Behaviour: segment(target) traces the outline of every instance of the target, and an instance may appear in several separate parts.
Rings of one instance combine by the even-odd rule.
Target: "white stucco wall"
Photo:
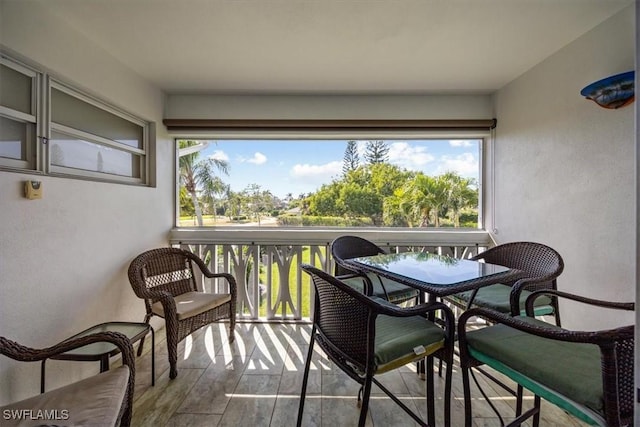
[[[613,110],[604,109],[585,99],[579,93],[583,87],[604,77],[634,69],[635,13],[632,5],[559,51],[499,91],[495,96],[496,115],[498,119],[495,147],[495,224],[497,241],[533,240],[550,245],[561,253],[565,262],[565,271],[559,279],[559,289],[596,298],[623,301],[634,301],[636,256],[635,247],[635,157],[634,106]],[[571,305],[561,309],[564,325],[596,328],[633,322],[633,314],[619,316],[612,314],[585,315],[584,307]]]
[[[167,234],[173,223],[174,174],[172,145],[162,124],[164,94],[133,72],[33,2],[1,2],[0,7],[0,43],[19,54],[37,62],[77,86],[90,89],[94,94],[132,113],[157,124],[157,148],[158,172],[156,188],[122,185],[4,172],[0,172],[0,334],[32,347],[49,346],[91,325],[110,320],[143,321],[145,305],[133,294],[127,278],[128,263],[138,253],[149,248],[168,245]],[[0,356],[0,404],[39,393],[39,364],[18,363]],[[47,389],[86,376],[88,371],[98,372],[98,363],[51,362],[47,364]],[[43,182],[44,199],[31,201],[22,197],[23,180],[39,179]]]

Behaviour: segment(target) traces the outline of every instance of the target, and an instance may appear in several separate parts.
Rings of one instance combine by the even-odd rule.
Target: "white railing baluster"
[[[243,230],[227,230],[183,229],[172,230],[171,243],[197,254],[205,260],[212,272],[229,272],[235,276],[238,287],[237,319],[278,321],[308,319],[313,311],[314,301],[313,288],[300,268],[304,253],[308,249],[309,263],[330,273],[333,269],[333,261],[330,255],[330,240],[347,232],[307,230],[270,230],[272,232]],[[409,233],[405,231],[365,231],[358,230],[357,234],[376,242],[387,251],[397,253],[409,250],[423,251],[461,258],[468,258],[477,254],[479,250],[493,245],[488,233],[481,230],[446,230],[420,231]],[[229,291],[224,281],[203,281],[202,286],[213,292],[224,292]],[[274,296],[274,277],[278,277],[279,289]],[[266,286],[265,293],[261,294],[260,284]],[[303,311],[305,304],[310,308]]]

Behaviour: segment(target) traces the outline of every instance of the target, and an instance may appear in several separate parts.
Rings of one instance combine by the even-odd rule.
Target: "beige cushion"
[[[0,408],[1,426],[26,426],[49,425],[80,426],[115,426],[118,419],[126,392],[129,376],[129,369],[126,365],[51,391]],[[22,420],[12,417],[5,417],[6,413],[13,414],[22,414]],[[5,412],[14,410],[18,412]]]
[[[214,294],[199,292],[187,292],[174,298],[176,305],[178,320],[181,320],[192,317],[222,305],[230,301],[232,296],[229,294]],[[160,302],[157,302],[152,305],[152,312],[164,318],[164,310]]]

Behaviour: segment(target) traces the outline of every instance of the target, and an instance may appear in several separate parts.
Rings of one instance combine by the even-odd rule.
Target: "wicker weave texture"
[[[534,242],[510,242],[493,247],[473,257],[472,260],[483,260],[488,263],[500,265],[523,271],[530,277],[540,278],[550,281],[554,279],[560,275],[564,268],[564,263],[560,254],[552,248],[543,244]],[[543,284],[543,288],[548,287]]]
[[[361,237],[349,235],[337,237],[331,244],[331,250],[332,256],[335,262],[335,268],[334,272],[335,276],[340,276],[352,274],[358,274],[346,266],[343,261],[357,257],[372,256],[385,253],[384,250],[372,242]],[[417,300],[418,296],[418,290],[405,285],[402,290],[389,291],[384,284],[382,280],[378,276],[377,281],[382,289],[383,293],[378,293],[379,296],[398,304],[408,301]],[[364,291],[367,293],[372,292],[375,296],[376,292],[372,291]],[[368,278],[363,280],[367,281],[373,286]]]
[[[434,404],[433,357],[443,358],[447,363],[447,368],[444,393],[445,407],[445,425],[450,425],[451,368],[453,357],[454,336],[453,331],[454,318],[450,309],[442,303],[434,302],[407,308],[401,308],[378,298],[366,296],[338,279],[310,265],[302,264],[302,269],[311,276],[315,291],[315,300],[312,336],[305,367],[298,419],[300,426],[308,374],[314,342],[318,343],[332,361],[344,372],[363,386],[363,397],[359,425],[364,427],[372,383],[376,384],[421,425],[427,425],[412,410],[408,408],[374,378],[377,371],[375,352],[376,330],[376,318],[380,315],[403,317],[421,316],[427,318],[433,318],[438,312],[445,330],[445,346],[424,355],[427,361],[426,373],[427,391],[427,417],[431,425],[435,424]]]
[[[331,248],[332,255],[335,261],[335,275],[337,276],[352,273],[354,272],[345,267],[342,261],[351,258],[377,255],[385,252],[380,247],[367,240],[357,236],[341,236],[332,241]]]
[[[525,277],[518,276],[516,280],[504,283],[512,286],[509,304],[511,308],[511,314],[516,315],[520,313],[520,297],[522,290],[533,291],[547,289],[557,290],[557,279],[564,269],[564,262],[560,254],[552,248],[539,242],[512,242],[499,245],[489,249],[471,258],[473,260],[499,265],[522,271]],[[465,309],[475,305],[459,294],[451,298],[446,298],[448,302],[460,308]],[[560,325],[560,317],[557,298],[552,298],[552,304],[557,325]]]
[[[475,308],[465,312],[459,319],[458,332],[463,381],[467,381],[467,370],[481,364],[470,355],[467,349],[466,326],[469,319],[475,316],[480,316],[488,319],[493,323],[501,323],[538,336],[568,342],[594,344],[600,346],[603,384],[604,412],[603,418],[606,425],[612,427],[633,425],[634,405],[634,326],[630,325],[608,330],[592,331],[575,331],[564,329],[550,328],[523,322],[517,318],[483,308]],[[616,303],[588,298],[555,290],[539,290],[527,298],[527,312],[532,313],[534,299],[543,295],[566,299],[594,306],[631,311],[635,309],[634,303]],[[465,410],[469,419],[471,407],[469,390],[465,390]]]
[[[17,361],[30,362],[41,361],[49,358],[86,345],[97,342],[109,342],[117,346],[122,355],[122,361],[129,369],[129,376],[126,393],[121,406],[119,417],[121,426],[127,427],[131,424],[135,378],[135,359],[132,344],[126,336],[120,333],[114,332],[102,332],[64,341],[51,347],[40,349],[36,349],[25,346],[4,337],[0,337],[0,354],[4,355]]]
[[[317,275],[312,276],[318,302],[315,321],[321,335],[327,338],[323,342],[328,342],[350,357],[351,362],[356,364],[361,371],[365,370],[367,364],[368,346],[370,340],[368,323],[373,313],[370,308],[362,304],[355,298]]]
[[[227,273],[212,273],[198,256],[188,251],[177,248],[159,248],[147,251],[137,256],[130,264],[128,274],[131,285],[136,295],[145,301],[146,313],[145,320],[147,324],[152,316],[156,315],[152,310],[152,304],[159,301],[162,305],[165,315],[168,353],[170,365],[170,378],[174,379],[177,375],[177,346],[185,337],[204,326],[223,319],[229,319],[230,327],[229,340],[233,342],[236,317],[236,308],[237,290],[235,278]],[[212,309],[185,319],[178,320],[175,302],[173,298],[187,292],[198,292],[193,267],[194,263],[207,278],[221,279],[225,282],[231,297],[230,301]]]

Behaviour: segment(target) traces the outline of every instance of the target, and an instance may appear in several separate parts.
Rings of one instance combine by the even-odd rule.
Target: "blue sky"
[[[323,183],[328,183],[341,175],[347,140],[215,140],[201,152],[201,156],[222,159],[229,163],[229,176],[221,175],[222,180],[231,185],[232,191],[241,191],[251,184],[259,184],[263,190],[269,190],[276,196],[282,198],[291,193],[295,197],[302,193],[315,192]],[[456,171],[462,176],[478,179],[479,169],[479,140],[386,140],[389,147],[389,162],[408,170],[421,171],[427,174],[436,175],[449,171]],[[364,163],[364,148],[367,141],[358,141],[358,147],[361,163]]]

